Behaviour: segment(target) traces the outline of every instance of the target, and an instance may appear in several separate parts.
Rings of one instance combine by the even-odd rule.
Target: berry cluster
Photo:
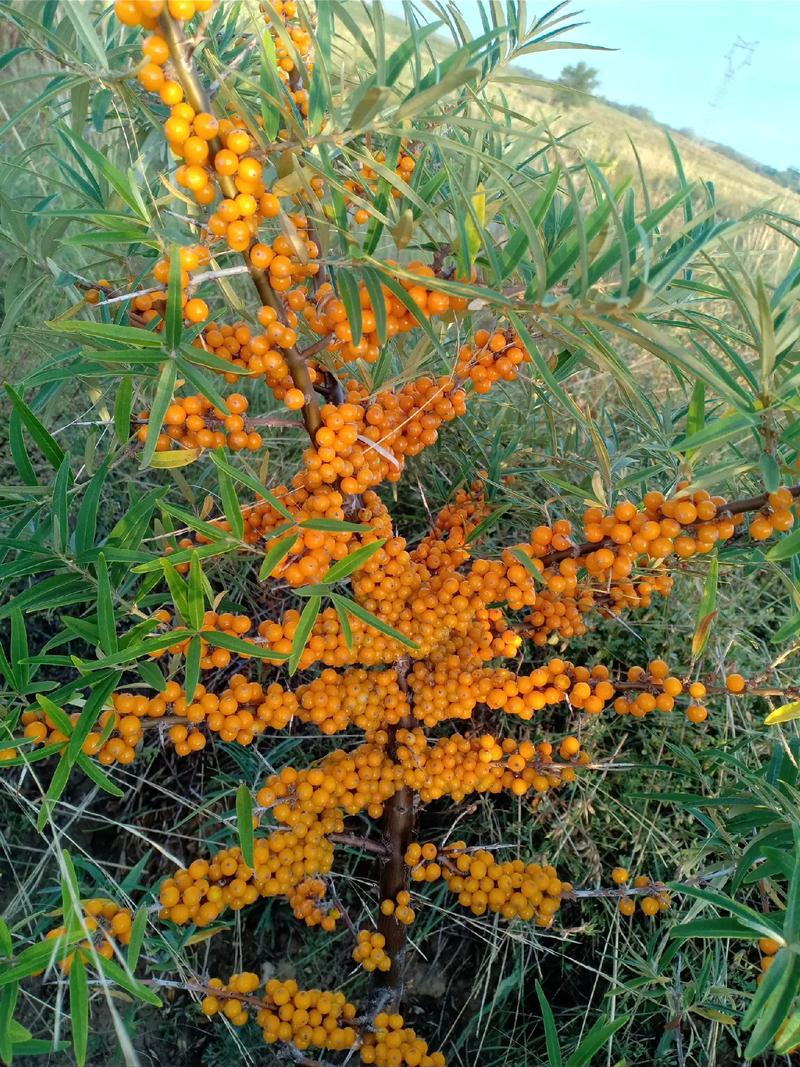
[[[394,900],[388,898],[381,901],[380,906],[380,913],[387,917],[393,916],[395,920],[403,925],[411,925],[417,916],[411,905],[411,895],[406,889],[399,892]]]
[[[232,393],[226,399],[227,411],[221,411],[207,398],[201,394],[173,398],[165,413],[163,425],[156,443],[156,452],[168,451],[174,443],[183,448],[207,449],[227,446],[232,451],[258,451],[262,445],[262,435],[248,427],[245,416],[249,406],[248,398],[238,393]],[[147,441],[149,429],[149,412],[144,411],[138,417],[141,424],[137,432],[137,439],[143,443]]]
[[[84,959],[90,962],[94,953],[107,960],[113,959],[117,945],[127,945],[130,941],[133,916],[129,909],[121,907],[108,898],[92,898],[81,903],[82,918],[80,923],[89,936],[77,944],[73,950],[66,954],[60,962],[60,968],[64,974],[69,974],[76,952]],[[64,925],[49,930],[45,937],[49,940],[62,938],[68,932]]]
[[[490,911],[502,915],[507,921],[518,917],[544,927],[549,926],[561,904],[562,894],[572,889],[571,884],[560,880],[554,868],[533,863],[527,865],[520,860],[498,863],[493,855],[486,850],[468,851],[464,840],[440,848],[433,843],[412,844],[406,852],[405,861],[412,868],[411,877],[416,881],[433,881],[443,877],[450,892],[457,894],[459,903],[478,917]]]
[[[198,13],[208,12],[214,0],[115,0],[114,9],[115,16],[122,24],[131,27],[140,26],[148,30],[156,29],[159,18],[166,10],[171,18],[180,21],[189,21]]]
[[[779,942],[772,938],[763,937],[758,940],[758,947],[761,953],[760,964],[760,973],[756,980],[759,985],[766,973],[774,963],[775,957],[782,946]]]
[[[357,937],[357,943],[353,950],[352,955],[353,960],[361,965],[365,971],[370,972],[376,971],[387,972],[391,969],[391,960],[385,951],[385,937],[382,933],[366,930],[359,930]]]
[[[262,984],[258,976],[250,972],[232,975],[227,984],[216,978],[209,979],[208,987],[211,991],[202,1000],[201,1009],[208,1018],[222,1012],[234,1025],[242,1026],[249,1020],[250,1010],[256,1010],[256,1019],[266,1043],[285,1042],[302,1051],[312,1047],[335,1051],[352,1048],[357,1040],[357,1032],[352,1024],[356,1016],[356,1006],[347,1002],[343,994],[314,989],[301,991],[294,980],[280,981],[272,978],[267,982],[261,996],[256,995]]]
[[[651,918],[663,911],[669,910],[670,904],[670,895],[663,883],[653,880],[645,875],[636,876],[633,880],[633,889],[639,891],[636,896],[632,895],[625,895],[630,879],[629,871],[621,866],[613,869],[611,876],[612,880],[616,886],[620,887],[620,896],[618,904],[619,912],[625,916],[631,916],[637,911],[637,898],[639,908],[644,915]]]

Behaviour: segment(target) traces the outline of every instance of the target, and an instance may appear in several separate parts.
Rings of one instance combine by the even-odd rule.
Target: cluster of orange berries
[[[517,859],[499,864],[490,852],[483,850],[468,852],[465,841],[457,841],[440,850],[441,870],[450,892],[457,894],[459,903],[478,917],[489,912],[499,914],[508,921],[519,918],[542,927],[549,927],[561,904],[563,894],[572,890],[571,884],[558,878],[555,868],[534,863],[526,864]]]
[[[391,968],[391,960],[385,950],[385,938],[383,934],[365,929],[359,931],[357,937],[357,943],[352,952],[352,957],[355,962],[360,964],[367,973],[375,971],[388,972]]]
[[[135,749],[142,737],[142,716],[147,715],[152,701],[158,708],[162,702],[157,697],[150,701],[147,697],[130,695],[130,700],[123,700],[121,694],[113,694],[114,709],[101,712],[96,729],[88,734],[82,745],[82,752],[86,755],[96,757],[101,764],[108,766],[115,763],[128,766],[135,759]],[[70,739],[47,712],[40,709],[32,709],[22,712],[23,738],[35,745],[55,746],[56,751],[63,752]],[[18,754],[15,748],[3,750],[2,758],[13,758]],[[79,713],[71,713],[68,717],[73,727],[78,723]]]
[[[231,975],[228,983],[214,977],[206,984],[211,991],[201,1002],[201,1010],[209,1018],[221,1013],[236,1026],[243,1026],[249,1019],[249,1008],[255,1008],[257,1021],[266,1043],[285,1042],[302,1051],[314,1047],[335,1051],[352,1048],[357,1038],[357,1032],[351,1024],[357,1015],[355,1006],[346,1002],[343,994],[318,990],[300,990],[294,980],[281,981],[271,978],[265,985],[262,997],[256,995],[262,984],[261,979],[251,971]]]
[[[223,669],[230,665],[232,653],[227,649],[216,647],[212,649],[207,641],[202,637],[202,633],[217,632],[234,637],[240,640],[246,640],[246,636],[252,627],[252,621],[248,615],[235,615],[230,612],[205,611],[201,627],[201,651],[200,666],[202,670]],[[150,653],[151,658],[157,659],[167,654],[176,655],[185,654],[189,642],[188,638],[159,651]],[[170,612],[162,609],[154,613],[154,618],[164,624],[169,624],[173,621]],[[246,653],[238,652],[240,658],[249,658]]]
[[[275,0],[270,9],[265,9],[265,19],[269,26],[275,50],[278,73],[283,82],[290,97],[304,116],[308,114],[309,95],[307,89],[296,83],[296,65],[291,51],[284,42],[283,38],[272,24],[274,18],[279,19],[283,24],[309,76],[313,73],[313,59],[314,55],[311,36],[297,19],[297,4],[292,0]]]
[[[489,474],[485,471],[479,471],[479,477],[468,488],[457,490],[452,504],[446,505],[437,515],[433,527],[414,550],[414,560],[431,572],[437,572],[445,568],[456,569],[469,558],[469,552],[465,547],[469,536],[491,512],[485,500],[483,481]]]
[[[377,191],[380,174],[375,168],[368,163],[364,162],[359,165],[359,180],[348,179],[343,184],[348,191],[358,196],[362,196],[369,191],[373,194]],[[405,182],[409,182],[416,167],[416,159],[412,152],[400,149],[394,171],[396,176]],[[354,214],[355,223],[362,224],[368,221],[370,215],[364,208],[358,208]],[[383,167],[387,161],[385,151],[377,150],[372,157],[375,164]],[[402,198],[403,194],[401,190],[392,185],[391,194],[396,200]]]
[[[232,393],[226,399],[227,412],[220,410],[202,394],[174,398],[165,413],[164,422],[156,443],[156,452],[168,451],[174,443],[183,448],[207,449],[227,446],[232,451],[250,450],[254,452],[261,448],[264,439],[258,432],[248,429],[245,417],[249,404],[247,398],[239,393]],[[149,412],[144,411],[138,417],[142,424],[137,431],[137,439],[143,443],[147,440],[149,431]],[[220,429],[212,428],[216,424]]]
[[[290,220],[295,228],[292,241],[284,233],[275,237],[270,244],[259,242],[250,247],[249,255],[252,266],[262,270],[268,270],[270,285],[275,292],[286,292],[299,282],[315,275],[319,272],[319,264],[314,262],[319,255],[319,247],[315,242],[303,236],[309,225],[308,219],[303,215],[291,215]],[[214,233],[213,215],[208,224]],[[217,211],[218,215],[227,201],[223,201]],[[276,199],[273,194],[266,194],[262,199],[262,204],[269,195]]]
[[[576,768],[591,762],[576,738],[565,738],[556,754],[553,744],[545,741],[537,744],[527,739],[518,742],[510,738],[499,740],[489,734],[467,737],[457,734],[430,742],[420,727],[412,730],[402,729],[397,731],[397,759],[402,769],[402,784],[418,792],[424,804],[448,795],[457,803],[462,803],[472,793],[498,793],[507,791],[520,798],[532,791],[537,797],[575,780]]]
[[[209,1019],[221,1013],[236,1026],[245,1025],[253,1009],[265,1042],[269,1044],[280,1042],[290,1044],[301,1053],[311,1048],[333,1051],[358,1050],[362,1063],[386,1067],[446,1067],[442,1053],[430,1053],[427,1044],[406,1026],[400,1014],[378,1013],[369,1028],[359,1029],[357,1025],[357,1008],[340,993],[317,989],[301,990],[294,979],[283,981],[274,978],[267,981],[260,996],[261,979],[251,971],[231,975],[228,983],[213,977],[207,984],[208,993],[201,1002],[201,1010]]]
[[[207,265],[211,259],[208,248],[202,245],[180,247],[179,254],[181,268],[180,279],[183,313],[184,319],[194,324],[206,322],[209,312],[207,303],[199,298],[188,298],[187,290],[191,280],[191,272]],[[160,314],[163,319],[163,305],[168,297],[166,288],[162,291],[140,293],[132,299],[132,308],[147,325]],[[172,261],[168,257],[156,262],[152,270],[153,278],[161,285],[168,286]],[[163,322],[158,328],[163,330]]]
[[[94,953],[109,961],[115,955],[115,945],[127,945],[130,941],[133,915],[129,909],[121,907],[108,898],[93,898],[81,903],[81,909],[83,913],[82,926],[90,934],[60,961],[60,968],[64,974],[69,974],[76,952],[89,963]],[[66,927],[62,925],[49,931],[45,937],[49,940],[59,939],[67,933]]]
[[[333,860],[333,846],[327,839],[328,834],[344,830],[340,813],[334,811],[317,814],[291,809],[283,819],[276,818],[282,825],[267,838],[258,838],[254,845],[254,864],[252,868],[246,864],[239,848],[221,850],[210,861],[198,859],[166,880],[160,888],[161,917],[181,926],[189,922],[206,927],[228,908],[239,910],[260,897],[286,896],[296,915],[310,925],[319,925],[326,931],[333,929],[340,915],[323,901],[326,886],[316,876],[330,871]]]
[[[649,663],[647,669],[640,666],[632,666],[627,671],[627,683],[633,691],[625,695],[618,696],[614,702],[614,710],[620,715],[630,715],[641,719],[652,711],[671,712],[675,705],[675,700],[684,690],[684,683],[674,675],[670,675],[668,666],[664,660],[654,660]],[[685,685],[690,701],[685,711],[686,718],[696,725],[707,719],[708,711],[699,701],[705,697],[707,692],[706,686],[701,681],[694,681]]]
[[[758,946],[761,953],[760,966],[760,973],[756,980],[759,985],[765,974],[774,963],[776,955],[782,946],[779,942],[772,938],[764,937],[758,939]]]
[[[362,282],[359,286],[362,338],[356,343],[353,339],[352,329],[343,301],[337,297],[331,284],[325,281],[317,290],[312,301],[304,290],[296,290],[288,294],[289,308],[301,313],[308,327],[321,337],[330,338],[327,351],[333,357],[335,366],[342,366],[359,358],[368,363],[375,363],[380,355],[381,343],[377,327],[377,310],[373,304],[373,295]],[[443,315],[450,311],[463,310],[467,302],[441,292],[432,287],[437,275],[432,268],[416,260],[404,267],[416,276],[415,280],[401,279],[401,283],[422,313],[429,317]],[[386,285],[381,285],[382,312],[386,320],[386,335],[388,339],[418,328],[418,319]],[[395,261],[389,260],[387,266],[396,266]]]
[[[289,766],[269,778],[256,796],[259,807],[270,810],[277,827],[268,837],[255,840],[253,868],[247,867],[238,848],[223,850],[210,861],[198,860],[163,883],[161,889],[162,917],[179,924],[208,925],[227,907],[239,908],[261,896],[286,896],[298,917],[330,929],[339,916],[320,904],[326,886],[318,877],[330,871],[333,860],[333,847],[328,835],[344,831],[344,816],[366,811],[372,819],[381,817],[384,803],[405,785],[418,792],[424,803],[449,795],[458,803],[472,792],[497,793],[507,789],[519,797],[532,790],[539,795],[574,780],[576,767],[589,761],[576,739],[564,739],[556,762],[552,744],[495,740],[492,736],[443,738],[431,744],[421,729],[398,730],[396,760],[388,756],[386,731],[376,731],[375,738],[350,752],[338,748],[314,766],[299,771]],[[439,878],[441,870],[421,868],[411,876],[418,880]],[[398,909],[410,906],[397,900]],[[303,907],[311,899],[312,909]]]
[[[206,13],[211,7],[214,0],[115,0],[114,10],[116,18],[123,24],[130,27],[139,26],[151,30],[156,29],[159,18],[165,9],[172,18],[181,21],[189,21],[198,13]]]
[[[638,906],[642,913],[651,918],[663,911],[669,910],[670,904],[670,895],[663,883],[653,880],[645,875],[638,875],[633,880],[633,888],[647,892],[638,894]],[[618,911],[625,916],[631,916],[637,911],[637,900],[632,896],[621,895],[618,904]],[[611,876],[613,882],[623,891],[627,889],[630,878],[629,872],[626,868],[618,867],[613,869]]]
[[[266,688],[240,674],[234,674],[221,694],[209,693],[203,685],[197,685],[192,701],[187,701],[184,690],[174,679],[167,682],[163,691],[150,697],[140,694],[121,692],[112,694],[112,708],[101,713],[96,729],[89,733],[83,745],[83,753],[96,757],[104,765],[118,764],[127,765],[133,762],[147,722],[158,721],[166,716],[184,721],[171,724],[167,734],[178,756],[186,756],[205,747],[207,738],[201,727],[219,735],[221,740],[246,745],[266,729],[283,729],[297,710],[297,698],[275,682]],[[65,747],[69,739],[47,713],[41,710],[31,710],[22,713],[23,737],[35,744]],[[9,749],[0,754],[4,759],[16,756],[16,750]],[[78,712],[69,716],[72,726],[78,722]]]
[[[752,539],[758,541],[766,540],[776,532],[785,532],[793,527],[795,520],[795,516],[791,509],[795,501],[792,492],[787,488],[781,488],[768,495],[768,507],[763,508],[750,523],[749,534]]]
[[[362,1034],[362,1044],[359,1051],[363,1064],[373,1064],[377,1067],[445,1067],[445,1056],[440,1052],[430,1052],[427,1043],[416,1034],[414,1030],[406,1026],[402,1015],[382,1012],[376,1015],[372,1029]]]
[[[518,367],[525,362],[530,362],[530,356],[514,332],[510,330],[491,333],[483,328],[475,332],[473,345],[464,345],[459,349],[458,360],[454,373],[459,380],[470,380],[476,393],[487,394],[498,380],[510,382],[518,377]]]
[[[361,493],[386,481],[399,481],[406,457],[416,455],[437,441],[439,426],[465,414],[465,396],[448,377],[434,379],[422,376],[397,390],[383,390],[371,399],[365,388],[355,381],[347,382],[346,402],[338,406],[325,404],[320,413],[324,425],[316,432],[315,445],[304,453],[304,469],[296,479],[297,487],[303,486],[312,491],[338,483],[342,493],[349,495]]]
[[[388,898],[381,901],[380,906],[380,911],[382,915],[389,917],[394,917],[395,920],[403,925],[411,925],[414,921],[417,915],[411,905],[411,895],[407,890],[402,890],[397,895],[394,900]]]

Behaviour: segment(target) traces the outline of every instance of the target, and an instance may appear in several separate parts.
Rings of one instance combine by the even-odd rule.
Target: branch
[[[566,549],[550,553],[538,558],[545,568],[564,559],[575,558],[590,554],[600,548],[614,543],[609,537],[597,542],[583,542]],[[760,510],[769,504],[769,493],[764,493],[759,495],[730,502],[720,508],[716,517],[721,519],[727,515],[735,515]],[[800,484],[788,487],[794,499],[800,497]]]
[[[409,889],[409,872],[405,862],[405,854],[411,841],[414,827],[414,791],[404,786],[386,802],[384,809],[384,835],[386,854],[381,870],[379,900],[394,900],[401,891]],[[389,972],[375,972],[374,983],[377,988],[384,988],[391,992],[391,1002],[396,1010],[402,993],[405,949],[407,941],[407,927],[396,919],[394,915],[387,916],[379,912],[377,923],[378,932],[385,937],[385,951],[392,962]],[[395,759],[396,735],[399,729],[413,729],[416,722],[412,714],[390,729],[387,751],[391,759]],[[395,664],[400,689],[408,696],[407,676],[412,665],[407,655]]]
[[[171,60],[188,101],[196,112],[211,112],[211,104],[193,68],[186,58],[185,49],[186,42],[181,30],[165,9],[160,18],[161,30],[169,48]],[[284,357],[294,384],[304,395],[305,402],[302,410],[305,426],[313,444],[317,430],[321,425],[319,408],[306,364],[296,347],[286,349]],[[250,263],[249,250],[244,254],[248,271],[263,305],[271,306],[285,325],[286,311],[283,302],[272,289],[267,273]],[[238,191],[231,176],[216,175],[220,189],[226,198],[235,199]],[[209,150],[212,157],[223,147],[218,138],[209,141]]]

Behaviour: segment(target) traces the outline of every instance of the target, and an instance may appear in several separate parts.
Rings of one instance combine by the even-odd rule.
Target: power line
[[[740,71],[752,64],[753,57],[759,45],[759,41],[747,41],[738,36],[724,57],[726,66],[722,80],[714,96],[709,103],[710,108],[719,108],[733,80]]]

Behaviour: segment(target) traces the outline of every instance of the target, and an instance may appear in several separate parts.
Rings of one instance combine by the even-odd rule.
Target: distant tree
[[[580,62],[574,65],[565,66],[562,70],[557,82],[556,100],[566,106],[579,106],[586,96],[591,96],[599,86],[599,71],[584,62]]]

